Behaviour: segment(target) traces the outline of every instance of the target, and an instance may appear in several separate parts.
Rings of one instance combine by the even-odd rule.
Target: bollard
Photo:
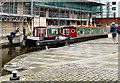
[[[48,50],[48,46],[44,46],[46,47],[46,50]]]
[[[19,80],[20,78],[21,77],[17,77],[17,75],[18,71],[16,70],[14,70],[12,71],[13,77],[10,77],[10,80]]]

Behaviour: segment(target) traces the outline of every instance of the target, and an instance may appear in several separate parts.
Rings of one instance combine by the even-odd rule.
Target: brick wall
[[[97,18],[97,22],[100,24],[104,25],[108,24],[108,25],[112,23],[112,22],[116,22],[115,23],[120,25],[120,18]]]

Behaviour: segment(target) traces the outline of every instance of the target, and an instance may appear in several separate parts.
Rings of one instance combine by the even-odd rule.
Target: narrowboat
[[[69,42],[74,42],[77,38],[77,41],[79,41],[78,39],[82,38],[82,39],[86,37],[98,36],[108,34],[110,30],[110,28],[106,27],[102,27],[86,26],[36,26],[38,27],[34,27],[33,32],[33,36],[31,36],[27,37],[26,41],[26,45],[30,46],[34,46],[38,45],[36,46],[43,45],[50,45],[55,44],[64,43],[69,40]]]
[[[33,36],[28,36],[26,39],[26,45],[29,46],[33,46],[46,45],[50,44],[50,42],[54,44],[57,42],[58,43],[59,42],[60,44],[60,42],[65,40],[66,38],[67,40],[67,37],[61,36],[61,27],[59,26],[36,26],[38,27],[34,27],[33,32]]]

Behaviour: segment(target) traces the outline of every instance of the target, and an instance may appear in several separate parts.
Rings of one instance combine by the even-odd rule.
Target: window
[[[71,32],[74,33],[75,31],[75,29],[72,29]]]
[[[82,30],[80,30],[80,34],[84,34],[84,31]]]
[[[116,7],[112,7],[112,10],[116,10]]]
[[[116,5],[116,2],[112,2],[112,5]]]
[[[116,16],[116,13],[114,11],[113,15],[115,19]]]
[[[64,35],[69,35],[69,29],[64,29],[63,32]]]
[[[58,30],[56,29],[52,29],[52,34],[58,34]]]

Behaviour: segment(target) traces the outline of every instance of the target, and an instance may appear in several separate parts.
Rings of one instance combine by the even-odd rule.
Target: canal
[[[1,67],[0,68],[1,74],[0,75],[5,75],[11,73],[4,70],[3,69],[4,65],[16,57],[29,52],[40,50],[44,49],[46,47],[40,47],[42,48],[38,47],[35,48],[35,47],[32,48],[28,47],[14,46],[13,46],[6,46],[8,47],[4,47],[0,49],[0,54],[1,52],[0,57],[0,63]]]
[[[0,54],[0,56],[1,60],[0,58],[1,66],[2,66],[0,70],[3,71],[0,73],[5,74],[2,69],[6,63],[13,59],[14,58],[18,56],[27,52],[27,49],[25,48],[21,48],[19,45],[18,47],[12,46],[7,46],[9,47],[0,49],[1,56]]]

